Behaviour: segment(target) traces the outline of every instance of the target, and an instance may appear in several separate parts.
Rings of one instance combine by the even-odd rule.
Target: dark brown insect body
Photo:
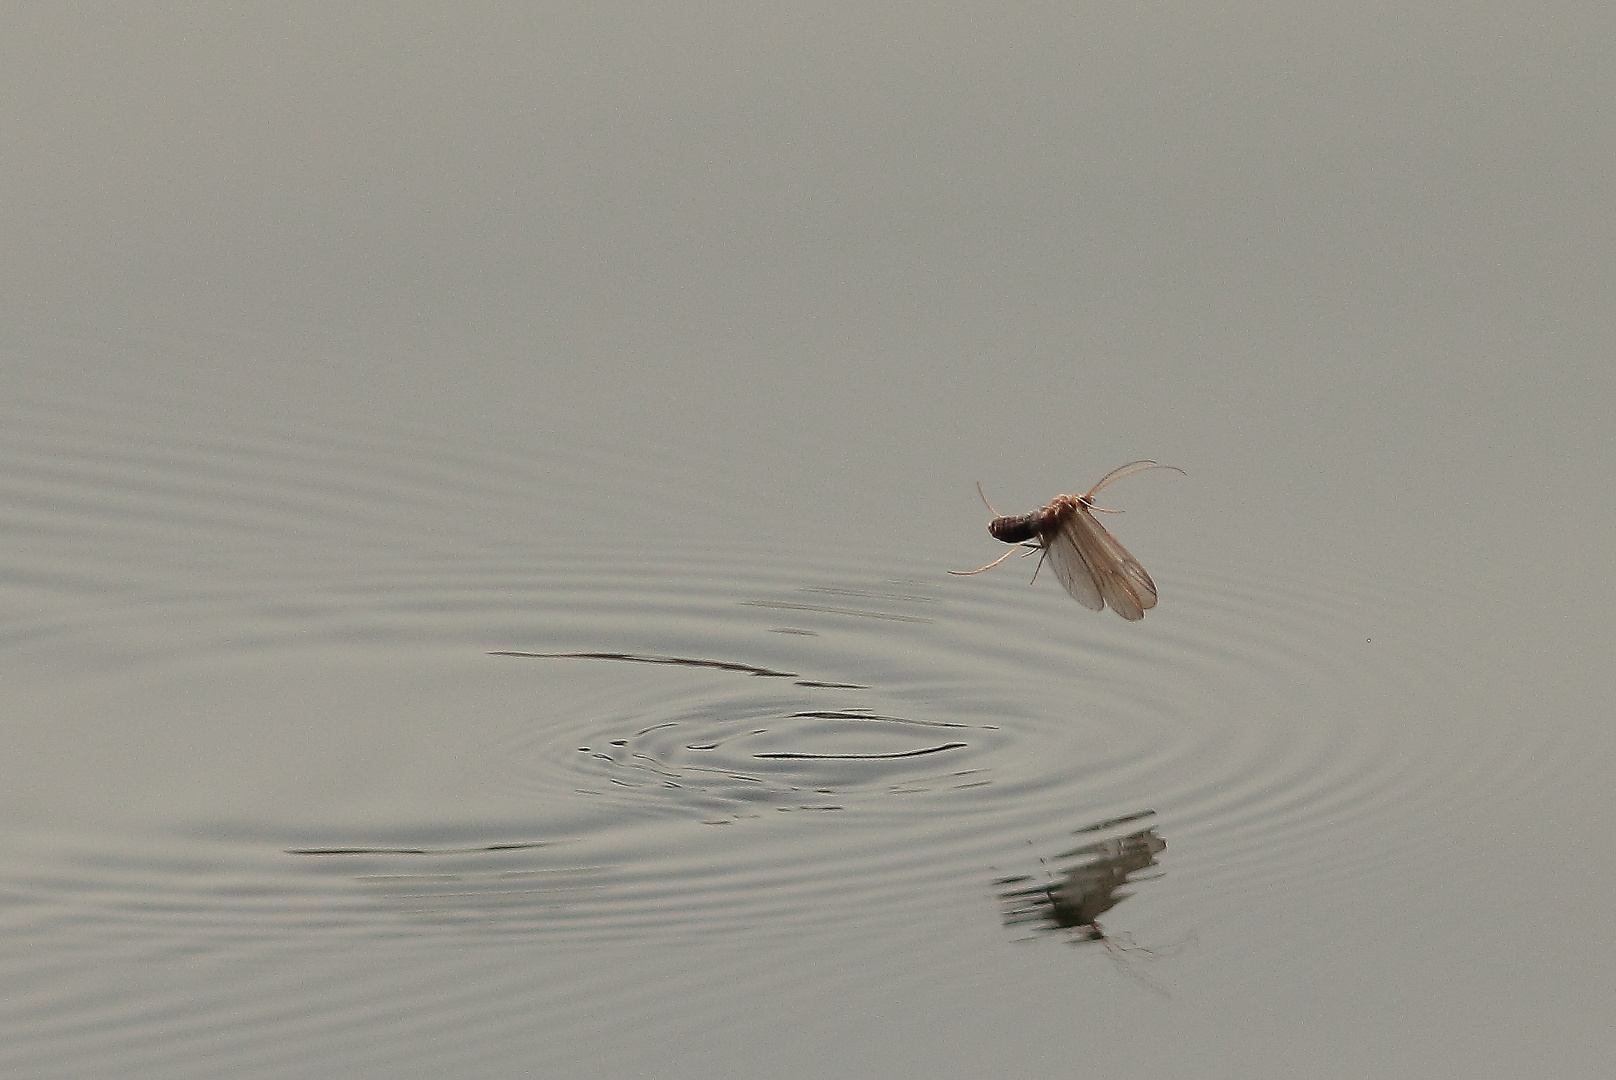
[[[1108,605],[1126,620],[1137,620],[1157,604],[1156,586],[1138,562],[1093,516],[1093,512],[1115,513],[1095,505],[1093,496],[1108,484],[1134,472],[1152,468],[1177,468],[1142,459],[1114,469],[1084,495],[1059,495],[1044,507],[1025,515],[1000,516],[988,505],[995,516],[988,526],[991,536],[1003,542],[1041,551],[1040,569],[1046,559],[1068,593],[1091,610],[1101,610]],[[988,565],[969,572],[949,571],[968,576],[993,567],[1014,552],[1008,552]]]
[[[1045,517],[1045,511],[1041,509],[1028,514],[996,517],[989,523],[988,530],[995,539],[1011,544],[1020,543],[1030,540],[1041,533]]]

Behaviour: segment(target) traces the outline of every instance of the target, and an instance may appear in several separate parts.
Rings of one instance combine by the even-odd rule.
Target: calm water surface
[[[8,74],[20,155],[5,272],[19,298],[0,324],[0,731],[0,1069],[6,1076],[906,1076],[1605,1075],[1616,1058],[1611,684],[1610,323],[1594,298],[1612,260],[1583,240],[1600,207],[1564,177],[1593,175],[1611,136],[1578,125],[1610,74],[1576,45],[1598,33],[1495,11],[1508,33],[1355,18],[1280,26],[1258,12],[1199,27],[1021,11],[918,25],[846,11],[791,25],[698,6],[657,24],[472,12],[464,23],[319,18],[115,28],[59,16],[25,29],[33,75]],[[952,578],[998,554],[972,484],[1019,513],[1142,455],[1181,465],[1108,488],[1109,526],[1156,578],[1162,602],[1137,625],[1080,608],[1029,560]]]

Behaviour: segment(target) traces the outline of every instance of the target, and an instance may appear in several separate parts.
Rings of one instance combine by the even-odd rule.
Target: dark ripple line
[[[690,658],[640,655],[635,654],[595,652],[546,653],[501,650],[491,651],[487,655],[526,658],[551,658],[598,659],[707,668],[734,671],[761,677],[784,678],[796,678],[796,673],[779,671],[738,663]]]
[[[964,728],[972,726],[957,722],[920,720],[903,717],[842,710],[827,710],[791,713],[788,718],[865,721],[931,727],[954,728]]]
[[[756,759],[863,760],[880,760],[910,758],[943,752],[968,746],[963,742],[954,742],[932,747],[909,751],[880,754],[821,754],[801,752],[770,752],[753,754]]]
[[[286,854],[305,856],[359,856],[382,855],[453,855],[528,850],[550,846],[551,841],[523,841],[455,848],[374,848],[364,847],[284,849]]]
[[[641,655],[637,654],[592,652],[545,653],[505,650],[489,651],[488,655],[523,658],[601,659],[640,663],[672,665],[732,671],[760,677],[797,679],[796,685],[808,688],[839,689],[869,689],[868,685],[799,679],[796,673],[779,671],[739,663],[693,658]]]

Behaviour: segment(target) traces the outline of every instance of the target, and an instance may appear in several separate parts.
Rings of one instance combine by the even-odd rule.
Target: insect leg
[[[971,571],[957,571],[951,570],[947,571],[949,574],[959,576],[969,576],[981,573],[998,565],[1011,555],[1015,553],[1016,548],[1012,547],[997,559],[981,567]]]

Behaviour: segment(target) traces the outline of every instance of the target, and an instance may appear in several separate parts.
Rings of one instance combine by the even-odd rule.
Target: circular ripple
[[[88,1029],[107,1031],[106,1064],[130,1044],[194,1053],[212,1031],[244,1026],[268,1043],[341,1049],[340,1027],[375,1030],[367,1004],[384,987],[396,1007],[517,1022],[631,1000],[634,978],[592,984],[580,959],[580,1005],[508,973],[474,979],[448,961],[406,980],[403,963],[348,980],[320,957],[386,942],[533,942],[583,957],[634,942],[770,941],[809,952],[829,927],[862,926],[871,942],[929,912],[968,908],[982,918],[1075,924],[1071,910],[1124,927],[1153,920],[1166,937],[1223,913],[1393,886],[1406,867],[1450,859],[1442,824],[1533,802],[1554,781],[1607,763],[1610,748],[1576,745],[1553,726],[1503,722],[1495,677],[1443,645],[1442,626],[1471,615],[1465,588],[1395,583],[1344,566],[1231,556],[1151,563],[1163,600],[1138,626],[1080,609],[1051,582],[1004,572],[961,581],[943,575],[962,545],[924,538],[797,549],[708,528],[680,510],[681,472],[722,473],[697,451],[649,464],[578,446],[535,460],[504,447],[374,428],[272,427],[196,418],[166,427],[135,406],[65,411],[7,403],[0,521],[14,610],[5,656],[32,680],[103,678],[119,707],[141,674],[161,669],[172,686],[235,682],[234,663],[276,676],[316,657],[354,677],[357,657],[475,684],[500,680],[510,691],[502,709],[388,717],[377,746],[423,731],[417,761],[454,763],[408,821],[332,813],[328,821],[190,821],[160,842],[108,838],[8,853],[3,920],[30,1012],[0,1019],[11,1064],[49,1061]],[[328,980],[312,995],[303,979],[241,980],[217,1002],[201,1003],[181,975],[191,960],[218,971],[316,970]],[[1064,904],[1035,879],[1046,861],[1069,880],[1112,882],[1152,869],[1125,906],[1111,894]],[[106,994],[100,974],[130,965],[169,971],[160,993]],[[617,521],[625,505],[663,525],[579,545],[577,521]],[[242,693],[284,693],[284,718],[318,708],[272,677],[241,681]],[[1095,823],[1135,821],[1153,809],[1149,836],[1085,840]],[[472,795],[495,808],[481,824],[451,812]],[[711,977],[763,987],[767,973],[729,969]],[[284,779],[236,762],[241,783]],[[219,723],[250,713],[228,698]]]
[[[960,581],[914,569],[951,560],[916,549],[768,550],[739,533],[691,542],[626,538],[580,552],[562,527],[571,517],[611,519],[614,502],[586,481],[602,471],[591,447],[534,463],[496,447],[423,440],[418,432],[265,428],[200,419],[172,430],[110,405],[75,417],[13,404],[6,431],[13,464],[0,491],[0,524],[18,555],[12,579],[40,591],[42,618],[13,629],[13,651],[48,645],[54,663],[84,667],[90,642],[127,664],[206,665],[225,655],[350,645],[384,649],[406,642],[472,650],[576,655],[488,656],[488,665],[527,665],[536,707],[526,714],[484,720],[469,736],[487,758],[487,783],[511,792],[570,791],[600,829],[671,818],[705,823],[782,810],[855,811],[942,837],[939,858],[984,861],[1011,840],[1151,805],[1237,890],[1353,874],[1353,864],[1313,865],[1307,853],[1322,836],[1361,832],[1364,863],[1427,850],[1420,815],[1526,789],[1572,758],[1568,747],[1518,746],[1516,733],[1470,722],[1464,663],[1418,633],[1423,622],[1385,582],[1337,572],[1212,564],[1157,567],[1164,604],[1136,628],[1078,610],[1056,587],[1011,573]],[[538,537],[501,530],[460,548],[496,506],[532,505],[541,491],[565,508]],[[634,505],[652,519],[665,514],[645,493],[679,488],[645,481],[641,465]],[[443,530],[399,536],[424,510]],[[1426,591],[1425,604],[1461,612],[1457,595]]]
[[[774,810],[844,811],[878,796],[915,795],[984,782],[1004,735],[995,725],[882,713],[858,702],[881,696],[853,683],[829,685],[783,672],[728,664],[732,671],[714,670],[715,661],[694,658],[603,655],[528,654],[517,658],[547,665],[606,662],[611,669],[591,673],[614,690],[527,733],[502,756],[521,770],[522,782],[539,786],[569,784],[582,796],[640,808],[675,811],[710,821]]]

